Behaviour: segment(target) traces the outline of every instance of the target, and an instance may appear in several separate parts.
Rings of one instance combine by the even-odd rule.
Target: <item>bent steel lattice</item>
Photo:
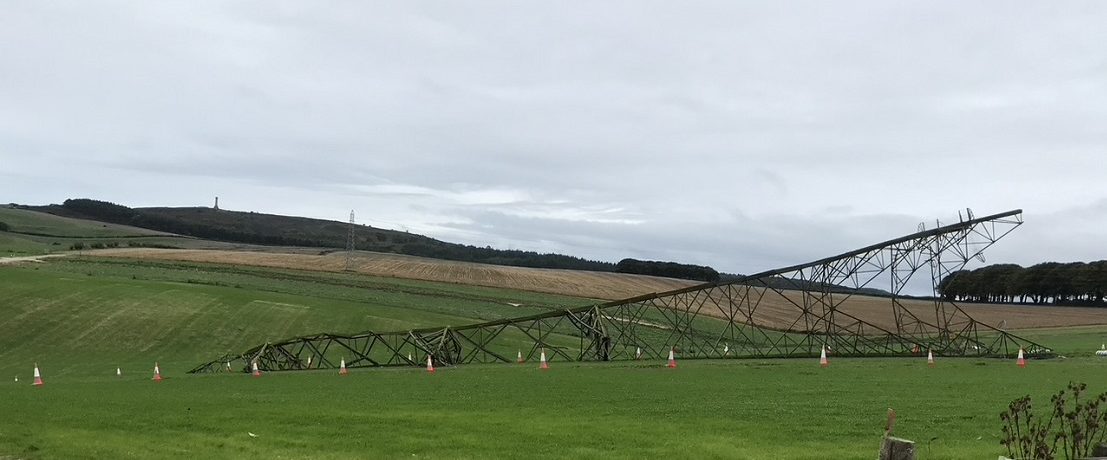
[[[1022,223],[1021,209],[934,228],[813,262],[767,271],[730,280],[587,306],[461,326],[350,334],[321,333],[265,343],[239,354],[227,355],[194,368],[191,373],[216,372],[231,368],[247,370],[253,362],[265,371],[337,368],[344,358],[347,367],[420,366],[429,355],[439,367],[470,363],[514,363],[520,352],[528,362],[544,351],[550,361],[601,361],[638,359],[637,349],[647,358],[664,358],[672,348],[683,358],[761,357],[816,357],[824,345],[837,356],[917,356],[929,350],[943,356],[1010,357],[1023,348],[1032,357],[1052,356],[1051,349],[975,320],[955,303],[942,298],[937,289],[942,279],[961,268]],[[927,309],[919,309],[920,301],[907,299],[902,292],[917,272],[927,271],[934,294]],[[885,306],[863,312],[852,307],[851,301]],[[888,283],[878,297],[865,290],[878,282]]]

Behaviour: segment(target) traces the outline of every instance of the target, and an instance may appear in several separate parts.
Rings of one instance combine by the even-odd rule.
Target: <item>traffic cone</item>
[[[927,363],[929,367],[934,367],[935,365],[934,357],[932,351],[933,350],[928,350],[928,352]]]
[[[258,361],[253,361],[252,364],[252,376],[255,378],[261,377],[261,373],[258,367],[257,362]]]
[[[671,347],[670,352],[668,358],[668,362],[667,367],[670,368],[676,368],[677,366],[675,359],[674,351]]]
[[[43,379],[42,381],[41,375],[36,363],[34,367],[33,376],[33,386],[43,386],[44,384]]]
[[[1026,368],[1026,363],[1024,355],[1024,351],[1021,347],[1020,349],[1017,358],[1017,363],[1018,367],[1022,368]]]
[[[117,377],[122,377],[121,368],[117,367],[117,371],[116,373]]]
[[[428,354],[426,364],[426,369],[428,373],[434,373],[435,369],[433,365],[432,356]]]
[[[340,368],[339,375],[344,375],[342,376],[348,375],[348,371],[343,357],[340,362]]]
[[[635,359],[637,360],[641,358],[642,352],[641,348],[639,347],[637,347],[635,355]]]
[[[546,370],[549,369],[548,363],[547,362],[546,355],[543,348],[541,352],[540,357],[540,369]]]
[[[159,382],[163,380],[162,376],[160,374],[160,370],[159,366],[157,362],[155,362],[153,381]]]
[[[517,363],[519,364],[523,364],[524,362],[524,360],[522,356],[521,351],[518,351],[517,354]]]
[[[819,363],[821,367],[828,367],[829,363],[827,357],[826,347],[824,346],[823,345],[821,352]]]

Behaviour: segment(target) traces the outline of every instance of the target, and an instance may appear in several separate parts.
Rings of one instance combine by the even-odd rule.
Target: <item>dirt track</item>
[[[611,273],[514,267],[458,262],[392,254],[357,252],[352,263],[354,271],[369,275],[517,289],[605,300],[614,300],[676,289],[697,284],[691,281],[657,277]],[[342,271],[345,266],[345,252],[337,252],[325,255],[211,250],[179,250],[128,248],[94,251],[99,256],[204,262],[325,271]],[[968,304],[961,307],[977,321],[994,326],[1004,323],[1005,329],[1020,329],[1107,324],[1107,309],[1070,307],[1042,307],[1015,305],[984,305]],[[769,291],[762,299],[754,319],[759,324],[779,328],[790,328],[801,303],[798,292],[789,291],[785,296]],[[868,296],[852,296],[839,306],[839,310],[881,327],[895,329],[890,299]],[[935,323],[936,319],[932,301],[902,300],[901,305],[924,321]],[[843,324],[852,321],[842,317],[838,323]]]
[[[17,257],[0,257],[0,264],[11,264],[27,262],[42,262],[42,259],[56,257],[62,257],[67,254],[50,254],[48,255],[25,256]]]

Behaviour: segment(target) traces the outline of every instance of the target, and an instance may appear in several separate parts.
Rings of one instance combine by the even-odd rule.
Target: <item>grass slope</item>
[[[0,207],[0,221],[7,225],[9,231],[0,231],[0,256],[36,255],[69,250],[74,243],[83,243],[87,245],[95,243],[107,244],[112,243],[121,246],[155,246],[200,247],[209,246],[190,238],[186,238],[146,229],[82,219],[64,217],[28,210],[5,207]]]
[[[240,374],[185,376],[189,367],[227,351],[237,351],[267,339],[316,331],[408,328],[520,315],[588,301],[528,292],[341,274],[204,264],[71,258],[30,265],[0,267],[0,399],[0,458],[256,458],[260,457],[363,458],[873,458],[878,445],[887,406],[899,412],[898,435],[919,441],[922,458],[990,458],[1000,454],[998,413],[1014,398],[1028,393],[1043,400],[1070,380],[1087,382],[1093,392],[1106,391],[1107,361],[1088,357],[1107,335],[1102,327],[1037,331],[1035,338],[1076,359],[1037,361],[1020,370],[1010,361],[940,358],[937,368],[927,368],[921,359],[837,359],[825,370],[809,359],[682,361],[676,371],[663,368],[663,361],[556,364],[550,371],[539,371],[534,364],[449,367],[431,376],[415,368],[356,370],[345,379],[327,371],[268,374],[259,380]],[[39,389],[29,385],[31,365],[40,362],[48,385]],[[159,360],[168,379],[158,384],[148,380],[154,360]],[[115,366],[123,367],[124,378],[114,377]]]
[[[0,323],[0,373],[25,373],[26,362],[52,363],[56,375],[95,375],[119,365],[145,368],[157,359],[178,373],[228,352],[238,352],[265,341],[318,332],[356,332],[369,329],[387,331],[433,326],[456,325],[528,314],[587,303],[580,299],[515,291],[374,278],[344,274],[323,274],[209,265],[131,262],[67,257],[33,265],[0,268],[0,314],[5,320]]]
[[[0,221],[8,224],[10,232],[18,233],[62,237],[108,238],[113,237],[126,237],[160,235],[165,233],[151,230],[89,220],[64,217],[28,210],[4,207],[0,207]]]

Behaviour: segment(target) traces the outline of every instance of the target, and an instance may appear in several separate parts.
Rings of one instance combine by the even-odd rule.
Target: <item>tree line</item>
[[[1027,303],[1041,305],[1076,305],[1105,306],[1104,298],[1107,293],[1107,260],[1086,263],[1082,262],[1067,263],[1047,262],[1027,267],[1011,264],[996,264],[972,270],[963,270],[952,273],[940,281],[939,293],[947,300],[971,302],[1004,303]]]
[[[720,274],[711,267],[688,264],[682,264],[671,262],[645,261],[629,258],[622,260],[615,265],[615,272],[647,275],[712,282],[720,281]]]

